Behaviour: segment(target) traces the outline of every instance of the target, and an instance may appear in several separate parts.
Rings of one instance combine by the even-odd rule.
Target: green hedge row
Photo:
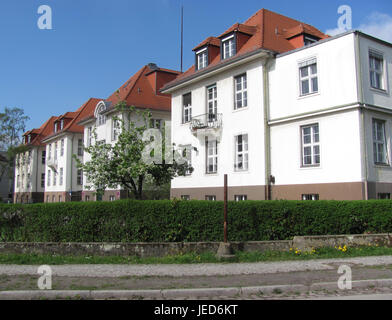
[[[143,201],[125,200],[112,202],[83,202],[54,204],[10,205],[4,204],[0,205],[0,241],[67,242],[144,242],[161,241],[170,242],[185,241],[189,242],[204,241],[223,241],[223,202],[197,201]],[[296,235],[361,234],[366,232],[379,233],[392,232],[392,201],[386,200],[372,201],[255,201],[229,202],[229,224],[228,233],[230,241],[251,241],[292,239]]]

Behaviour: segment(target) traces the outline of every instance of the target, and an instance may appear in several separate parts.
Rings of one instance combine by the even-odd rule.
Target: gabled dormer
[[[305,24],[299,24],[299,25],[290,29],[284,30],[283,29],[282,34],[289,42],[294,48],[300,48],[304,46],[310,45],[317,42],[321,39],[319,31],[312,27]],[[277,33],[280,34],[280,31],[277,27]]]
[[[195,53],[195,69],[196,71],[201,70],[205,68],[219,55],[220,49],[220,40],[217,38],[213,37],[209,37],[204,41],[194,48],[193,50]]]
[[[256,33],[257,29],[255,26],[249,26],[244,24],[236,23],[217,38],[221,39],[220,40],[220,48],[221,60],[225,60],[235,56],[241,49],[246,42]]]

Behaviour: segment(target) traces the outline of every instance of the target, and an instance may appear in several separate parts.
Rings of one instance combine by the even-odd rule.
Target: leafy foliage
[[[0,241],[69,242],[172,242],[223,241],[223,202],[203,201],[148,201],[122,200],[111,202],[90,202],[56,203],[25,205],[0,204]],[[228,233],[229,241],[291,240],[294,236],[309,235],[359,234],[368,233],[392,233],[392,200],[377,200],[373,201],[328,201],[306,202],[294,201],[257,201],[229,202],[228,209],[229,224]]]

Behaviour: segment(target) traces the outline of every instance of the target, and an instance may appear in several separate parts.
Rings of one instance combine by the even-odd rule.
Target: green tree
[[[24,114],[24,110],[20,108],[11,108],[5,107],[4,112],[0,113],[0,150],[6,151],[6,157],[0,159],[0,181],[4,176],[4,175],[8,170],[9,177],[13,177],[13,171],[15,160],[16,155],[21,152],[25,152],[26,148],[20,144],[22,144],[22,135],[26,129],[26,123],[30,118]]]
[[[84,150],[91,155],[91,160],[84,163],[75,157],[79,169],[83,170],[91,188],[95,189],[97,193],[103,193],[106,188],[115,188],[120,185],[124,189],[132,192],[135,198],[141,200],[143,197],[143,188],[146,184],[158,186],[162,186],[168,183],[176,176],[184,175],[188,171],[192,172],[193,168],[189,166],[186,161],[176,160],[181,158],[178,153],[166,147],[165,138],[161,139],[160,144],[161,150],[154,149],[149,152],[150,158],[154,157],[155,161],[146,161],[146,151],[151,144],[155,140],[149,136],[147,140],[145,134],[151,119],[151,113],[148,111],[143,111],[139,110],[134,107],[129,107],[122,101],[116,105],[116,109],[124,116],[112,118],[117,121],[120,132],[116,141],[113,145],[98,140],[95,128],[92,132],[95,142]],[[174,160],[169,163],[164,156],[171,152],[174,154]]]

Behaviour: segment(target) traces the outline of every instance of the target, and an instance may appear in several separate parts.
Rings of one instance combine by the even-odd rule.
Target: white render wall
[[[261,59],[241,66],[199,82],[179,91],[172,93],[172,140],[177,145],[191,145],[197,148],[198,152],[192,151],[192,166],[194,170],[191,176],[174,178],[170,187],[178,188],[222,187],[224,179],[224,174],[229,174],[229,186],[257,186],[265,184],[264,160],[264,138],[263,83],[263,66]],[[205,145],[205,140],[203,136],[195,137],[190,130],[189,123],[182,124],[182,95],[192,92],[192,116],[207,114],[207,107],[206,88],[216,83],[218,101],[217,112],[223,114],[222,123],[222,128],[218,145],[218,174],[206,174]],[[245,172],[234,172],[235,136],[240,134],[248,134],[249,156],[249,170]],[[247,74],[248,107],[240,110],[234,110],[234,77],[243,74]]]
[[[355,40],[354,34],[349,34],[339,38],[319,44],[281,56],[277,57],[269,75],[270,85],[270,120],[311,112],[358,102],[356,75]],[[300,92],[299,63],[315,57],[317,60],[318,77],[319,89],[318,93],[312,95],[301,97]]]
[[[77,155],[78,147],[78,139],[83,139],[83,135],[78,133],[68,133],[57,138],[52,140],[46,144],[46,151],[47,159],[46,163],[45,192],[58,192],[81,191],[83,186],[77,184],[77,170],[76,161],[73,157],[73,154]],[[52,146],[51,155],[51,159],[54,160],[55,144],[57,141],[57,171],[56,186],[53,185],[53,170],[48,165],[49,147],[50,143]],[[64,184],[60,185],[60,168],[63,168],[64,172],[63,177],[63,183]],[[64,154],[65,155],[61,156],[61,140],[64,139]],[[48,187],[47,181],[48,170],[51,170],[50,185]],[[82,156],[78,158],[82,161]]]
[[[360,119],[358,110],[342,112],[320,117],[316,117],[274,126],[271,127],[271,173],[275,178],[275,185],[316,184],[329,183],[362,182],[360,135]],[[301,126],[307,125],[319,123],[321,163],[319,167],[311,167],[305,168],[301,166],[302,149],[301,144]]]

